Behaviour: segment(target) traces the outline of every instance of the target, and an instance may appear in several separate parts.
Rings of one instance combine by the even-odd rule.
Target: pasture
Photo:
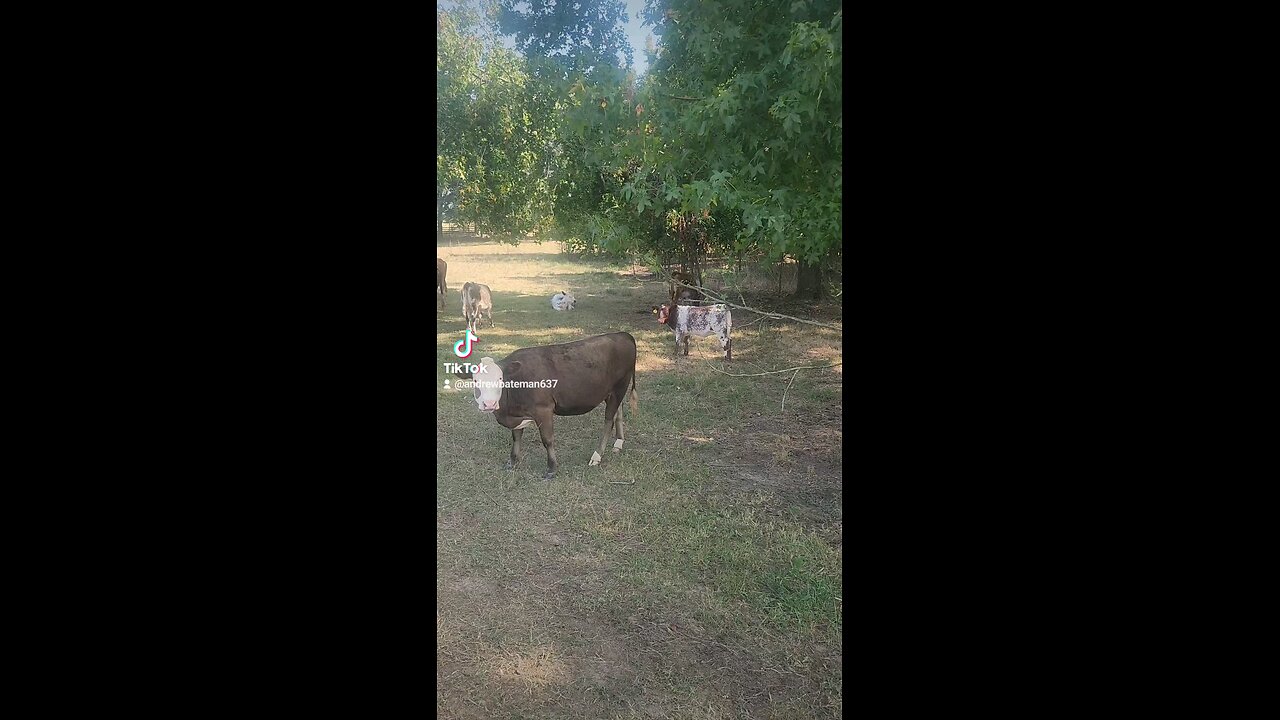
[[[452,232],[436,253],[448,263],[448,301],[436,309],[437,487],[437,711],[442,718],[836,718],[842,706],[841,451],[842,367],[734,378],[715,371],[743,374],[840,362],[841,337],[838,332],[734,311],[733,362],[725,364],[716,338],[693,338],[688,357],[674,357],[673,334],[648,311],[667,297],[664,282],[632,278],[619,266],[562,255],[558,243],[507,245]],[[517,348],[561,342],[613,331],[628,331],[637,341],[638,412],[625,405],[626,447],[587,467],[602,430],[603,409],[554,421],[559,475],[545,482],[546,456],[535,430],[526,431],[523,461],[512,471],[504,470],[512,433],[476,409],[471,392],[444,388],[444,364],[502,358]],[[462,361],[451,350],[464,331],[459,290],[469,280],[492,288],[495,327],[480,323],[475,353]],[[564,289],[577,296],[577,309],[556,313],[549,296]],[[839,325],[834,309],[820,319]]]

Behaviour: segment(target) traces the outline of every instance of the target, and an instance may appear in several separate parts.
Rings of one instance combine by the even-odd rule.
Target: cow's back
[[[513,400],[522,405],[531,404],[549,397],[554,402],[556,415],[574,415],[586,413],[599,406],[617,385],[634,374],[637,354],[635,338],[624,332],[617,332],[560,344],[517,350],[502,361],[504,379],[526,381],[556,380],[554,387],[512,389]],[[506,368],[516,360],[521,363],[518,371],[508,376]]]
[[[462,292],[465,302],[474,307],[481,307],[490,306],[492,303],[490,289],[486,286],[478,283],[468,282],[464,284]]]
[[[700,337],[704,337],[718,332],[730,322],[726,308],[722,306],[701,307],[693,306],[677,306],[675,309],[676,327],[682,331]]]

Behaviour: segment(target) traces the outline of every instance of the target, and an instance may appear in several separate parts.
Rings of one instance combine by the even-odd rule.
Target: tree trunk
[[[810,264],[802,259],[798,265],[796,297],[805,298],[816,301],[821,299],[822,293],[821,265]]]

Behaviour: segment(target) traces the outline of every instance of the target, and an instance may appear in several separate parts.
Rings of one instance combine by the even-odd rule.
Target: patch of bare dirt
[[[799,521],[818,531],[835,544],[840,543],[842,516],[842,434],[838,407],[833,417],[806,416],[806,427],[793,429],[778,425],[777,418],[750,418],[739,428],[723,428],[717,432],[716,442],[705,445],[720,450],[716,458],[707,463],[722,484],[712,489],[747,504],[762,507],[767,513]],[[700,437],[683,437],[684,442],[703,446]]]
[[[491,670],[497,677],[507,680],[519,682],[536,687],[566,683],[570,677],[565,664],[558,656],[553,646],[533,648],[524,653],[506,651],[491,660]]]

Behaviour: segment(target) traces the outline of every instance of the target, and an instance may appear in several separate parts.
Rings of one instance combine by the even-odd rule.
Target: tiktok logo
[[[479,341],[478,337],[474,335],[469,327],[463,340],[458,341],[454,346],[454,351],[455,355],[461,358],[465,358],[469,357],[472,351],[472,343]]]

